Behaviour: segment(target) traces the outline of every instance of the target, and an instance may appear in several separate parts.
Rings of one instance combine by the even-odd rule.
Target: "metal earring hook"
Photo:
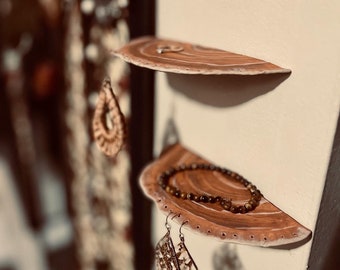
[[[187,219],[186,221],[184,221],[181,225],[179,229],[179,237],[182,242],[184,242],[184,234],[182,232],[182,227],[189,222],[188,221]]]
[[[169,216],[174,212],[170,211],[171,212],[167,215],[165,223],[165,226],[167,229],[169,231],[171,227],[169,223],[168,224],[168,220]]]
[[[171,227],[168,221],[170,216],[173,214],[174,214],[172,218],[171,216],[171,220],[173,220],[176,216],[180,217],[181,214],[173,213],[175,212],[169,211],[171,212],[167,215],[166,219],[165,226],[169,232],[170,228],[171,230]]]
[[[169,231],[171,227],[168,221],[169,217],[173,214],[175,215],[171,218],[172,220],[175,216],[179,215],[171,211],[170,212],[170,213],[167,215],[165,223],[165,226]]]

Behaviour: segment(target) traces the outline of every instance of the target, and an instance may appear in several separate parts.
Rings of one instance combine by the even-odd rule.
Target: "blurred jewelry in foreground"
[[[124,115],[122,113],[117,99],[112,89],[111,82],[109,78],[105,78],[103,82],[102,87],[100,91],[98,101],[95,110],[92,125],[94,138],[100,150],[106,155],[114,158],[119,152],[122,148],[124,144],[126,133],[126,127]]]

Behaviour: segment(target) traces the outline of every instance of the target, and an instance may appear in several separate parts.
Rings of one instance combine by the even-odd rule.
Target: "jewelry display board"
[[[233,213],[229,211],[225,211],[219,204],[199,202],[192,200],[174,196],[164,190],[159,183],[160,174],[182,165],[194,164],[208,164],[214,166],[203,158],[196,154],[188,150],[179,144],[175,144],[164,151],[159,158],[145,168],[140,177],[140,184],[145,194],[155,202],[159,209],[168,214],[172,212],[178,215],[174,219],[181,223],[186,222],[185,226],[189,226],[193,230],[203,234],[221,239],[230,242],[257,246],[285,248],[294,248],[303,244],[311,238],[311,231],[299,223],[270,202],[263,195],[255,209],[246,213]],[[181,172],[171,179],[171,185],[179,190],[193,193],[218,194],[232,199],[233,203],[240,204],[247,204],[249,197],[249,191],[242,185],[233,179],[236,174],[239,178],[244,179],[241,175],[233,173],[234,177],[226,177],[217,171],[211,170],[192,170],[188,169]]]
[[[149,36],[145,36],[133,40],[129,43],[118,50],[112,52],[112,54],[121,58],[126,61],[135,65],[159,71],[188,74],[223,75],[221,74],[243,75],[273,74],[278,73],[290,73],[291,71],[260,59],[255,58],[218,49],[205,47],[189,43],[165,39],[162,39]]]

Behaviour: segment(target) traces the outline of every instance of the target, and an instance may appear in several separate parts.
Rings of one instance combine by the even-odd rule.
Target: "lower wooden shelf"
[[[145,168],[140,177],[140,184],[145,194],[155,202],[159,209],[166,213],[172,212],[178,214],[175,220],[181,224],[187,220],[186,226],[190,227],[194,231],[230,242],[265,247],[273,247],[289,249],[298,247],[310,240],[312,234],[310,230],[300,224],[295,220],[263,197],[256,209],[245,214],[235,214],[228,211],[222,210],[220,205],[209,203],[196,202],[191,200],[184,200],[171,195],[162,189],[158,182],[159,175],[170,168],[184,164],[199,163],[210,163],[201,157],[185,148],[179,144],[175,144],[162,153],[160,157]],[[247,202],[249,199],[249,191],[241,184],[226,178],[216,171],[191,171],[187,170],[177,174],[172,181],[173,185],[182,190],[186,190],[195,193],[215,194],[218,192],[225,196],[233,199],[236,204]]]

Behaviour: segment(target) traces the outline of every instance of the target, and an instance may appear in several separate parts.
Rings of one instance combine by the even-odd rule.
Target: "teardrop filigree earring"
[[[111,82],[109,78],[105,78],[102,84],[95,110],[92,125],[94,138],[99,149],[106,155],[111,157],[115,157],[121,149],[123,147],[126,133],[126,126],[124,117],[122,113],[117,99],[112,89]]]
[[[183,234],[181,230],[184,224],[188,223],[188,221],[185,221],[185,223],[184,221],[180,227],[179,232],[180,243],[177,245],[176,252],[177,250],[176,255],[178,259],[180,267],[181,270],[198,270],[198,268],[192,257],[187,248],[185,244],[184,234]]]
[[[181,270],[180,265],[178,259],[176,255],[176,251],[172,240],[171,238],[170,231],[171,227],[168,222],[168,218],[172,213],[171,211],[166,218],[165,226],[167,230],[166,234],[162,237],[160,241],[157,243],[155,251],[155,257],[156,269],[159,270]]]

